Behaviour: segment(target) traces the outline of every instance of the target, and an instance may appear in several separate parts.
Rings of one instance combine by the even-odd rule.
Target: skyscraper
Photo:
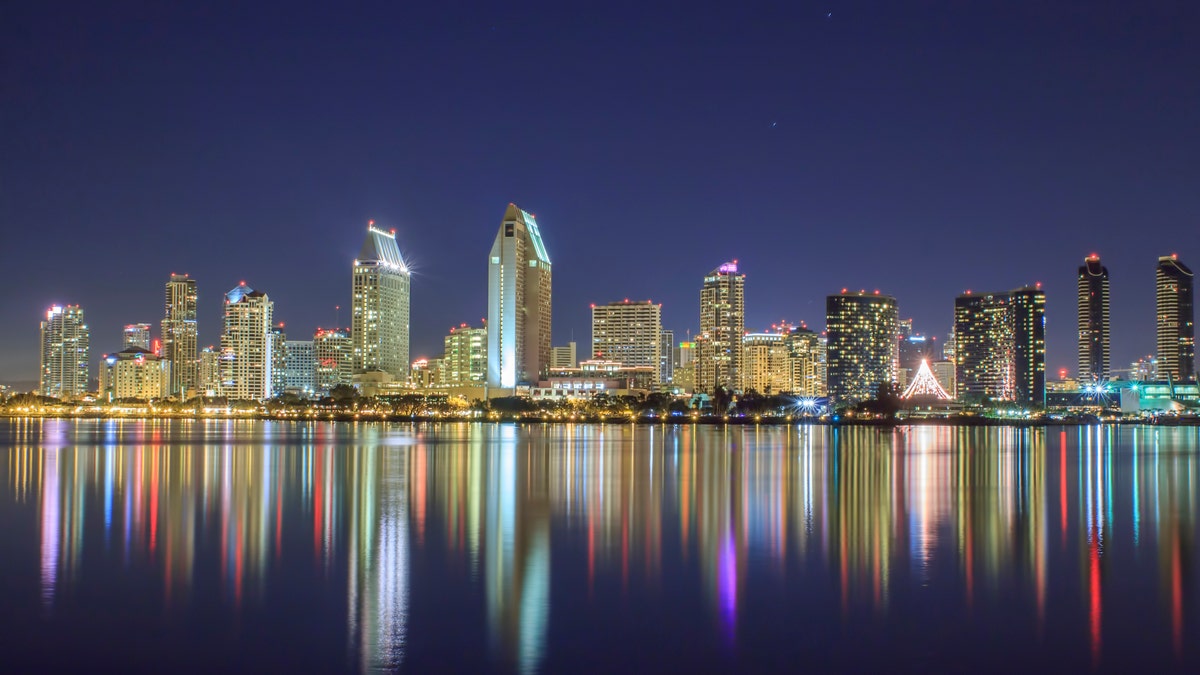
[[[877,293],[843,291],[840,295],[828,295],[826,313],[826,371],[828,396],[835,402],[850,402],[870,399],[877,395],[879,384],[896,382],[898,365],[898,308],[895,298]]]
[[[410,318],[411,274],[396,244],[395,233],[374,228],[374,221],[370,221],[366,238],[357,259],[353,262],[353,285],[351,334],[353,345],[352,372],[386,371],[398,382],[407,381],[410,355]]]
[[[221,378],[221,353],[211,345],[200,350],[198,354],[198,372],[197,389],[198,395],[207,396],[216,396],[220,394]]]
[[[617,361],[628,366],[652,366],[661,376],[661,305],[649,301],[633,302],[625,301],[591,306],[592,320],[592,335],[590,359]]]
[[[1029,407],[1040,408],[1045,407],[1045,294],[1038,285],[1014,290],[1010,294],[1013,317],[1013,350],[1015,385],[1015,401]]]
[[[444,383],[451,386],[482,386],[487,377],[487,327],[473,328],[464,323],[459,326],[451,328],[449,333],[444,339]]]
[[[745,392],[753,391],[765,395],[772,395],[792,391],[792,380],[791,363],[785,333],[750,333],[743,336],[741,366],[741,389]]]
[[[1176,382],[1188,382],[1196,380],[1195,354],[1194,273],[1172,254],[1158,258],[1156,274],[1157,356],[1160,376],[1169,377]]]
[[[195,281],[185,274],[172,274],[166,286],[165,316],[161,323],[162,357],[170,363],[170,394],[185,398],[196,391],[198,378],[197,361],[197,294]]]
[[[1103,381],[1109,378],[1111,366],[1110,357],[1110,306],[1109,275],[1107,268],[1102,265],[1098,255],[1093,254],[1085,258],[1084,264],[1078,267],[1077,295],[1078,329],[1078,373],[1080,382]]]
[[[315,389],[318,394],[328,394],[335,386],[351,384],[352,372],[351,338],[344,329],[318,329],[314,335],[312,343],[315,368]]]
[[[659,377],[661,383],[669,383],[673,382],[675,358],[675,350],[674,331],[663,329],[660,334],[660,370]]]
[[[271,397],[273,355],[272,350],[273,341],[272,332],[273,304],[265,293],[252,289],[243,282],[226,294],[224,303],[224,326],[221,338],[222,352],[220,361],[221,395],[237,400],[263,400]]]
[[[284,392],[286,385],[286,352],[287,338],[283,322],[271,328],[271,395],[276,396]]]
[[[84,318],[84,312],[78,304],[64,307],[56,305],[47,310],[45,320],[41,322],[40,394],[44,396],[66,399],[87,393],[89,387],[90,351],[89,330]]]
[[[144,323],[139,323],[135,324],[129,324],[124,327],[123,334],[123,348],[127,348],[134,347],[149,351],[151,348],[151,331],[150,324]]]
[[[696,391],[712,393],[718,386],[733,390],[741,386],[740,371],[744,330],[744,289],[745,275],[738,272],[738,264],[735,260],[723,264],[706,275],[700,293],[700,330],[694,340],[696,347]]]
[[[489,256],[488,313],[488,384],[494,387],[511,388],[518,384],[535,382],[549,366],[551,345],[551,262],[534,216],[509,203]]]
[[[791,327],[785,336],[790,367],[790,392],[799,396],[819,397],[826,395],[826,379],[825,364],[826,354],[825,341],[822,337],[806,327]]]
[[[285,365],[285,390],[304,396],[310,396],[314,394],[316,387],[316,365],[314,349],[314,344],[312,340],[288,340],[286,344]]]
[[[984,398],[1016,402],[1033,407],[1043,407],[1045,402],[1045,295],[1038,285],[1003,293],[962,294],[955,301],[955,384],[958,398]]]

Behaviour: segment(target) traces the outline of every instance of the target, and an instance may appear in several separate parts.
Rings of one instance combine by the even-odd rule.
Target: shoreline
[[[650,426],[674,425],[685,426],[778,426],[867,427],[885,428],[923,426],[942,427],[1004,427],[1027,428],[1109,425],[1161,427],[1200,427],[1200,417],[1168,418],[1125,420],[1029,420],[976,417],[881,420],[842,419],[836,422],[814,418],[754,417],[688,416],[657,418],[639,417],[635,419],[589,416],[572,419],[547,419],[535,417],[502,416],[495,418],[469,418],[391,415],[366,415],[350,413],[331,413],[295,416],[260,413],[246,414],[177,414],[145,415],[0,413],[0,419],[50,419],[73,420],[155,421],[160,420],[215,421],[226,420],[292,422],[366,422],[451,424],[474,423],[510,423],[530,425],[627,424]]]

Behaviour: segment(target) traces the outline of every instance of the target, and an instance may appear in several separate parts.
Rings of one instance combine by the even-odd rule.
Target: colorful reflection
[[[537,672],[554,657],[553,628],[590,609],[671,593],[685,580],[707,608],[707,635],[717,649],[736,654],[766,591],[790,588],[849,625],[913,610],[898,608],[931,584],[951,594],[966,620],[1001,606],[1041,634],[1055,625],[1080,626],[1091,665],[1104,664],[1107,616],[1135,606],[1169,628],[1164,639],[1181,659],[1194,605],[1198,433],[1194,430],[1100,427],[1049,429],[918,427],[896,428],[450,425],[446,426],[297,424],[241,422],[67,422],[38,420],[9,422],[4,493],[10,504],[36,510],[39,599],[47,617],[69,601],[84,565],[117,560],[126,570],[155,571],[164,608],[187,607],[211,571],[218,581],[223,605],[234,613],[278,601],[271,585],[302,583],[344,591],[347,668],[392,671],[409,659],[413,623],[441,612],[477,611],[486,620],[487,660],[519,672]],[[1159,594],[1130,601],[1110,588],[1131,573]],[[416,604],[412,590],[443,584],[454,608]]]

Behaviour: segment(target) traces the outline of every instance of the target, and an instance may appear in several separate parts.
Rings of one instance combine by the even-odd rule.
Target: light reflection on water
[[[78,629],[80,614],[129,605],[107,629],[113,664],[140,648],[133,626],[183,616],[166,637],[195,649],[237,655],[235,663],[270,667],[284,649],[308,669],[605,670],[640,666],[775,671],[784,656],[838,669],[1044,666],[1181,669],[1197,666],[1196,512],[1198,430],[1101,427],[1034,429],[922,427],[896,428],[722,427],[307,424],[210,421],[106,421],[0,420],[1,522],[13,525],[0,573],[31,580],[29,589],[11,584],[0,598],[10,610],[5,627],[29,639],[24,660],[44,666],[95,666],[60,653],[43,662],[36,646]],[[676,639],[638,637],[649,621]],[[164,652],[154,666],[180,665]],[[795,640],[796,632],[828,647]],[[270,630],[285,625],[287,641]]]

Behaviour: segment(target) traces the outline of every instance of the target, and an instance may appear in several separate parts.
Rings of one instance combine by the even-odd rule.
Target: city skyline
[[[945,336],[956,294],[1042,282],[1048,297],[1048,369],[1076,368],[1071,276],[1081,257],[1097,251],[1113,274],[1111,360],[1114,370],[1154,351],[1154,259],[1173,253],[1196,265],[1194,164],[1200,133],[1190,116],[1200,99],[1191,74],[1200,69],[1200,52],[1180,28],[1194,9],[1137,6],[1084,14],[1040,3],[922,8],[885,3],[821,11],[796,5],[769,11],[745,6],[709,14],[602,8],[580,23],[527,6],[485,10],[470,24],[442,7],[370,8],[334,17],[295,6],[283,31],[274,13],[255,7],[222,21],[196,18],[188,8],[168,8],[143,22],[130,22],[110,7],[85,7],[69,25],[48,7],[22,7],[4,27],[8,96],[0,104],[11,134],[0,167],[10,198],[0,204],[6,235],[0,266],[14,279],[40,279],[35,292],[4,292],[0,308],[0,382],[36,381],[36,318],[54,303],[87,307],[98,354],[117,350],[120,326],[160,319],[161,284],[171,271],[188,271],[200,282],[199,346],[218,342],[221,292],[247,277],[269,286],[283,319],[306,334],[349,314],[344,265],[358,252],[360,224],[372,218],[395,229],[414,270],[412,358],[437,355],[445,328],[485,316],[479,267],[498,204],[514,201],[534,209],[555,230],[555,343],[587,334],[590,302],[653,297],[680,341],[697,329],[693,277],[734,257],[749,271],[745,327],[759,331],[782,316],[821,329],[822,297],[842,287],[879,289],[897,298],[922,334]],[[55,274],[43,279],[33,255],[47,229],[57,233]],[[138,243],[137,263],[112,272],[101,261],[133,260],[129,249],[113,248],[116,235]],[[517,29],[554,37],[506,49],[503,37]],[[599,234],[630,246],[623,256],[597,255]]]

